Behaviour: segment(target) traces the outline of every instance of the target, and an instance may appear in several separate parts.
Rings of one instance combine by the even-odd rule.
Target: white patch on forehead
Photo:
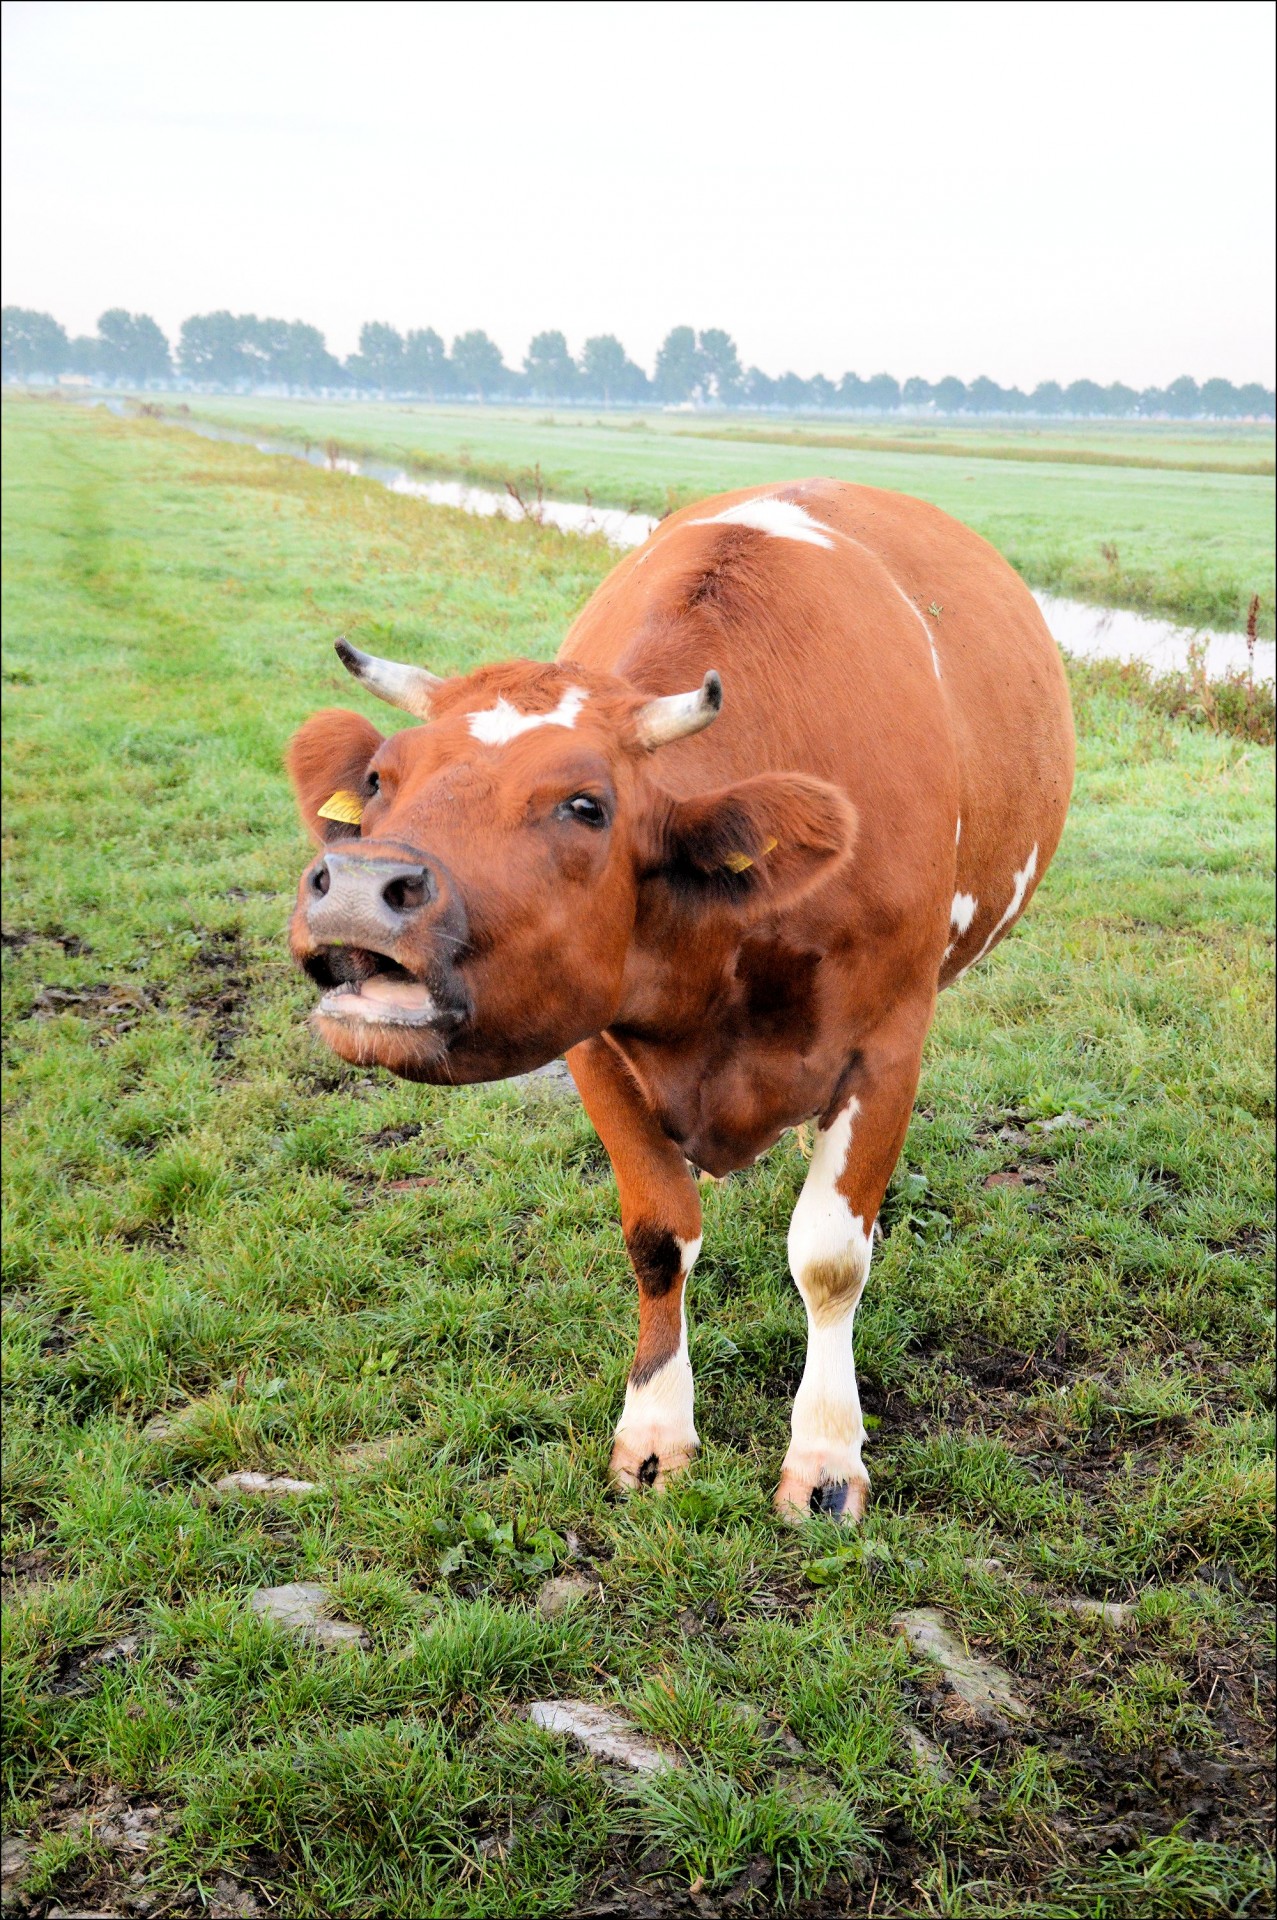
[[[1022,909],[1029,884],[1036,872],[1039,846],[1035,843],[1022,869],[1017,870],[1014,875],[1012,897],[1007,907],[990,932],[980,950],[962,971],[966,971],[981,960],[1002,930],[1015,918]]]
[[[583,689],[571,688],[564,693],[555,709],[547,713],[523,714],[501,695],[492,708],[472,713],[467,716],[471,734],[482,743],[495,746],[505,744],[524,733],[548,724],[571,729],[588,696]]]
[[[961,816],[957,817],[955,829],[955,846],[960,844],[962,827]]]
[[[796,502],[767,497],[742,502],[711,517],[692,521],[691,525],[729,524],[749,527],[769,535],[832,549],[835,543],[828,530],[815,520]]]

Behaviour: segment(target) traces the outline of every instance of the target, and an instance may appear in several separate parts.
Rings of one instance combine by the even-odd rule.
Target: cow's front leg
[[[663,1133],[628,1068],[607,1042],[597,1038],[571,1049],[566,1057],[586,1110],[608,1152],[616,1175],[624,1235],[640,1291],[638,1342],[611,1456],[611,1475],[621,1488],[662,1487],[666,1478],[688,1464],[698,1446],[693,1407],[693,1379],[686,1341],[685,1285],[701,1245],[701,1208],[697,1185],[680,1150]]]
[[[874,1221],[906,1134],[920,1067],[921,1038],[902,1046],[864,1050],[835,1111],[818,1128],[807,1177],[789,1227],[788,1249],[791,1272],[807,1311],[807,1359],[792,1410],[791,1440],[774,1500],[780,1518],[796,1524],[815,1512],[846,1521],[862,1517],[870,1483],[862,1458],[864,1431],[853,1353],[853,1319],[869,1273]]]

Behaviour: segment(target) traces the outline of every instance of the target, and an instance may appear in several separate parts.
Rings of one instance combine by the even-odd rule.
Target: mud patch
[[[197,978],[187,1003],[188,1012],[208,1019],[211,1031],[213,1059],[220,1062],[231,1058],[245,1028],[250,990],[246,976],[247,966],[239,931],[231,930],[208,937],[192,958]]]
[[[6,1842],[5,1913],[17,1915],[63,1914],[144,1916],[173,1909],[165,1894],[149,1892],[146,1858],[180,1827],[182,1814],[143,1794],[127,1794],[113,1785],[94,1792],[84,1780],[59,1784],[50,1795],[41,1828]],[[23,1889],[27,1860],[40,1840],[78,1841],[84,1852],[57,1877],[53,1891],[30,1897]],[[16,1871],[9,1872],[11,1849]]]
[[[44,943],[56,945],[69,957],[84,957],[92,954],[93,950],[90,944],[77,936],[55,927],[43,931],[31,928],[6,928],[0,931],[0,943],[5,951],[21,951],[33,944]]]
[[[69,1014],[99,1024],[99,1043],[108,1043],[137,1026],[140,1021],[163,1006],[163,997],[156,989],[131,983],[101,982],[81,988],[42,987],[37,993],[28,1017],[39,1020],[45,1020]]]
[[[403,1125],[386,1127],[364,1136],[364,1144],[373,1149],[381,1149],[406,1144],[421,1135],[424,1126],[419,1123],[408,1123]]]

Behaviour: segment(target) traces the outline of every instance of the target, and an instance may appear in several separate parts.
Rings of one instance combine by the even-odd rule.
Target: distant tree
[[[1272,419],[1277,409],[1277,395],[1257,382],[1244,384],[1237,392],[1238,413],[1242,418]]]
[[[14,306],[5,306],[0,317],[0,361],[5,379],[21,379],[35,374],[53,376],[65,371],[69,363],[69,349],[66,332],[50,314]]]
[[[404,340],[395,328],[384,322],[364,323],[360,331],[358,352],[347,361],[347,371],[357,385],[385,392],[400,391],[403,385],[404,363]]]
[[[224,309],[213,313],[191,316],[181,324],[177,357],[179,372],[186,378],[197,384],[234,388],[251,382],[255,369],[254,361],[243,350],[244,320]]]
[[[579,371],[569,352],[565,336],[560,330],[539,333],[531,340],[524,362],[524,371],[530,392],[537,397],[559,400],[573,397],[579,386]]]
[[[584,344],[580,365],[580,378],[583,389],[590,397],[600,399],[606,404],[624,403],[635,404],[648,398],[650,383],[643,369],[628,357],[616,335],[592,336]]]
[[[901,390],[898,382],[892,375],[880,373],[873,376],[866,382],[867,396],[867,404],[876,410],[891,411],[900,405]]]
[[[1105,412],[1115,417],[1123,417],[1134,415],[1138,409],[1139,395],[1135,390],[1119,382],[1114,382],[1105,389]]]
[[[432,397],[450,391],[450,373],[444,340],[433,328],[409,331],[405,338],[403,356],[403,379],[406,390]]]
[[[913,376],[904,382],[901,391],[902,404],[908,407],[919,408],[924,407],[932,403],[934,391],[931,384],[921,377]]]
[[[988,413],[1003,410],[1004,396],[1003,388],[985,376],[979,376],[969,384],[967,391],[967,404],[972,411],[979,413]]]
[[[1063,411],[1064,403],[1063,389],[1056,381],[1040,382],[1029,397],[1029,407],[1035,413],[1043,415],[1054,415]]]
[[[454,339],[450,358],[454,382],[459,393],[476,394],[482,402],[500,392],[508,382],[508,373],[502,361],[500,350],[483,330],[472,330]]]
[[[965,383],[954,376],[945,376],[933,387],[933,399],[938,411],[948,414],[962,410],[967,405],[967,389]]]
[[[1094,381],[1082,379],[1071,383],[1064,391],[1063,400],[1064,411],[1071,414],[1086,417],[1104,413],[1106,407],[1104,390]]]
[[[679,404],[694,399],[699,393],[704,377],[704,369],[693,328],[679,325],[668,333],[657,354],[653,384],[657,399],[665,403]]]
[[[787,411],[798,411],[810,404],[810,395],[807,381],[792,371],[786,371],[777,379],[775,388],[777,403]]]
[[[1218,377],[1209,379],[1202,385],[1199,398],[1202,411],[1213,417],[1224,418],[1233,416],[1237,409],[1237,390],[1231,381]]]
[[[1194,417],[1200,410],[1200,391],[1196,382],[1187,376],[1181,376],[1166,389],[1165,398],[1166,411],[1174,418]]]
[[[838,392],[833,382],[821,373],[817,373],[807,382],[808,396],[807,404],[818,409],[829,409],[837,404]]]
[[[282,335],[276,348],[273,366],[274,377],[282,384],[307,389],[339,387],[345,383],[345,374],[340,362],[328,349],[323,333],[313,325],[296,321],[282,324]]]
[[[842,376],[838,386],[838,403],[841,408],[850,411],[857,411],[869,405],[867,394],[869,385],[856,374],[849,371]]]
[[[776,382],[756,367],[751,367],[744,376],[742,387],[742,400],[746,406],[760,408],[773,407],[776,403]]]
[[[736,344],[723,329],[708,329],[700,333],[697,343],[702,385],[707,397],[722,405],[732,405],[738,396],[743,377]]]
[[[109,379],[137,384],[169,379],[172,372],[168,341],[156,322],[147,314],[133,314],[118,308],[105,311],[98,319],[98,370]]]

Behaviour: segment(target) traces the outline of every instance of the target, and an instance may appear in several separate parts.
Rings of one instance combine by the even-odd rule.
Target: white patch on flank
[[[978,905],[977,899],[972,895],[959,892],[954,895],[951,910],[951,924],[959,938],[965,934],[970,926]]]
[[[1023,868],[1015,872],[1012,896],[1007,907],[990,932],[981,948],[963,971],[968,970],[982,959],[998,935],[1021,911],[1029,884],[1037,870],[1038,846],[1035,842]]]
[[[791,1271],[808,1312],[808,1346],[803,1376],[793,1405],[791,1441],[783,1472],[813,1484],[865,1481],[861,1458],[863,1427],[853,1356],[852,1329],[855,1308],[869,1271],[873,1243],[860,1215],[853,1214],[837,1183],[845,1168],[859,1102],[854,1096],[828,1129],[818,1133],[808,1174],[790,1224],[787,1244]],[[821,1300],[807,1282],[815,1269],[841,1266],[847,1270],[848,1284],[842,1300]]]
[[[951,910],[951,926],[954,931],[954,938],[946,948],[943,958],[947,962],[955,946],[968,930],[978,906],[978,900],[972,895],[959,892],[954,895]]]
[[[828,529],[814,519],[796,502],[767,497],[761,497],[742,502],[711,517],[690,521],[691,525],[729,524],[746,526],[775,537],[784,538],[832,549],[835,543]]]
[[[677,1350],[640,1386],[627,1383],[624,1406],[615,1436],[616,1444],[633,1448],[640,1462],[654,1453],[663,1460],[668,1456],[690,1455],[699,1444],[694,1422],[694,1383],[688,1350],[685,1284],[701,1248],[702,1236],[689,1241],[678,1240],[681,1257],[680,1341]]]
[[[525,733],[541,726],[550,725],[572,728],[588,696],[583,689],[570,688],[562,696],[556,708],[547,713],[523,714],[501,695],[492,708],[472,713],[467,716],[471,735],[485,744],[502,745]]]

